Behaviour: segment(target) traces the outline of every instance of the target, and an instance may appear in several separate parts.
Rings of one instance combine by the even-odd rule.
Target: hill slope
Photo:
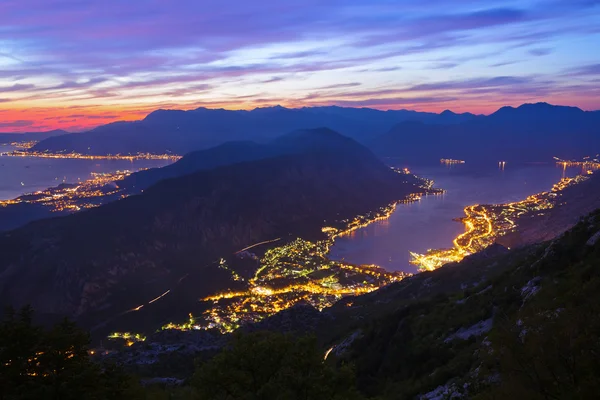
[[[192,271],[197,272],[210,263],[247,245],[276,237],[300,236],[320,237],[323,221],[348,218],[396,200],[415,190],[362,146],[331,131],[322,130],[317,132],[305,132],[312,144],[316,136],[325,139],[326,145],[313,147],[302,153],[237,164],[163,181],[139,195],[70,216],[40,221],[0,236],[0,246],[3,256],[0,262],[0,295],[3,304],[10,303],[17,306],[30,303],[42,313],[68,315],[85,318],[90,325],[135,306],[167,290]],[[212,293],[217,286],[213,281],[219,274],[208,267],[191,285],[186,301],[197,301],[198,297]]]

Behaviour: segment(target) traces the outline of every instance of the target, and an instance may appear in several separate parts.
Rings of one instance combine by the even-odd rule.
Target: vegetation
[[[200,365],[191,382],[203,399],[261,399],[265,400],[286,399],[292,400],[311,399],[315,400],[328,399],[355,399],[360,398],[355,388],[355,381],[352,369],[347,366],[335,368],[323,361],[324,354],[317,345],[316,339],[311,337],[296,339],[290,336],[274,333],[260,332],[235,337],[231,346],[209,361]]]
[[[316,325],[316,337],[298,337],[277,333],[259,332],[233,335],[227,345],[217,354],[197,362],[195,372],[178,387],[143,387],[119,367],[92,361],[88,353],[88,336],[66,320],[48,330],[32,325],[30,309],[9,312],[0,327],[0,400],[40,398],[61,399],[261,399],[396,399],[468,397],[478,399],[595,399],[600,389],[600,344],[598,337],[600,330],[600,240],[594,240],[600,227],[599,211],[580,222],[575,228],[551,242],[525,248],[494,258],[478,257],[403,281],[371,294],[346,301],[331,309],[327,326]],[[334,349],[324,361],[325,350],[332,345]]]
[[[26,307],[17,312],[11,309],[7,310],[6,315],[0,326],[0,400],[49,399],[72,400],[85,399],[131,399],[136,389],[136,383],[121,371],[120,367],[113,365],[101,365],[92,361],[88,352],[89,336],[66,319],[47,330],[33,324],[33,313],[31,308]]]

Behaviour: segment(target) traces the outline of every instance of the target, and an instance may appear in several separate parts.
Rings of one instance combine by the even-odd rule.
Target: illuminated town
[[[442,158],[441,160],[440,158],[440,163],[446,165],[450,165],[465,164],[465,161],[463,160],[450,159],[446,159]]]
[[[193,330],[204,330],[215,329],[223,333],[231,332],[248,323],[253,323],[298,304],[309,304],[319,310],[332,306],[343,297],[364,294],[411,275],[403,272],[388,272],[376,265],[355,265],[329,259],[328,253],[336,238],[349,234],[374,222],[389,218],[399,204],[417,201],[425,194],[441,194],[442,190],[432,189],[433,181],[416,177],[407,169],[393,168],[395,172],[416,178],[421,192],[410,194],[404,199],[352,219],[339,221],[336,227],[330,226],[321,228],[326,239],[313,242],[298,238],[283,245],[267,249],[261,257],[249,251],[253,248],[278,242],[281,238],[260,242],[237,251],[232,263],[241,258],[256,260],[255,271],[250,278],[244,279],[239,272],[224,259],[219,260],[219,267],[231,273],[231,280],[243,284],[242,290],[221,292],[198,300],[207,303],[208,308],[199,316],[189,315],[189,320],[182,323],[168,323],[161,329]],[[127,335],[126,345],[135,334],[115,332],[110,338],[122,339]],[[142,305],[126,312],[136,312],[144,306]]]
[[[97,207],[103,203],[102,199],[108,196],[116,196],[119,198],[127,197],[126,193],[119,195],[120,189],[117,182],[134,172],[127,170],[110,173],[92,173],[92,178],[88,180],[74,184],[64,184],[33,193],[24,195],[15,199],[7,200],[0,200],[0,207],[5,207],[12,205],[21,203],[38,204],[48,207],[52,212],[74,212],[89,208]]]
[[[410,263],[417,266],[421,270],[434,270],[447,263],[456,262],[493,244],[496,239],[514,230],[517,225],[517,219],[524,214],[529,212],[545,210],[555,206],[562,190],[568,187],[588,179],[585,175],[579,175],[573,178],[563,178],[548,192],[538,193],[518,202],[494,205],[471,205],[464,209],[465,216],[461,220],[465,226],[465,232],[454,239],[452,248],[428,250],[425,254],[410,253],[411,259]]]
[[[70,153],[56,153],[42,152],[29,150],[29,147],[23,147],[23,142],[19,145],[26,150],[16,150],[0,153],[0,156],[23,157],[51,158],[58,159],[74,159],[97,160],[126,160],[130,161],[139,160],[166,160],[175,161],[179,160],[182,156],[170,154],[161,154],[139,153],[132,155],[123,155],[119,154],[113,155],[89,155],[72,152]]]
[[[554,157],[557,165],[561,167],[565,170],[570,167],[581,167],[582,173],[586,173],[600,169],[600,154],[598,154],[593,158],[589,156],[584,157],[582,161],[571,161],[563,160],[557,157]]]

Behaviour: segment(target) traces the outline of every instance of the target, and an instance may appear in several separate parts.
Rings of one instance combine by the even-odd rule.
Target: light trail
[[[271,243],[276,242],[281,240],[281,238],[275,238],[277,239],[268,240],[251,245],[235,252],[234,254],[237,254],[241,252],[245,251],[258,246]]]
[[[168,290],[159,296],[155,298],[147,303],[148,305],[153,303],[157,301],[167,295],[171,291],[170,289]]]
[[[324,360],[326,360],[331,352],[332,352],[335,347],[336,346],[333,346],[327,350],[324,356]]]

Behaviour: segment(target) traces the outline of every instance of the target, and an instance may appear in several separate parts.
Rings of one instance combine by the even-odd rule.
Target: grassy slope
[[[553,241],[520,249],[499,257],[474,259],[414,277],[375,293],[339,303],[330,312],[335,316],[337,329],[328,328],[321,336],[325,343],[338,344],[358,330],[361,336],[344,350],[337,352],[337,359],[352,361],[356,366],[360,388],[367,395],[388,398],[410,398],[433,390],[442,384],[450,388],[449,392],[464,392],[464,384],[469,385],[470,397],[477,394],[488,397],[523,396],[530,398],[564,398],[566,393],[581,393],[581,399],[595,386],[593,373],[594,359],[581,354],[596,354],[600,320],[597,312],[600,302],[600,239],[593,246],[585,244],[600,228],[600,211],[596,212],[569,231]],[[494,321],[491,331],[466,339],[452,338],[453,333],[485,322],[489,317]],[[525,299],[524,287],[537,287],[537,292]]]

